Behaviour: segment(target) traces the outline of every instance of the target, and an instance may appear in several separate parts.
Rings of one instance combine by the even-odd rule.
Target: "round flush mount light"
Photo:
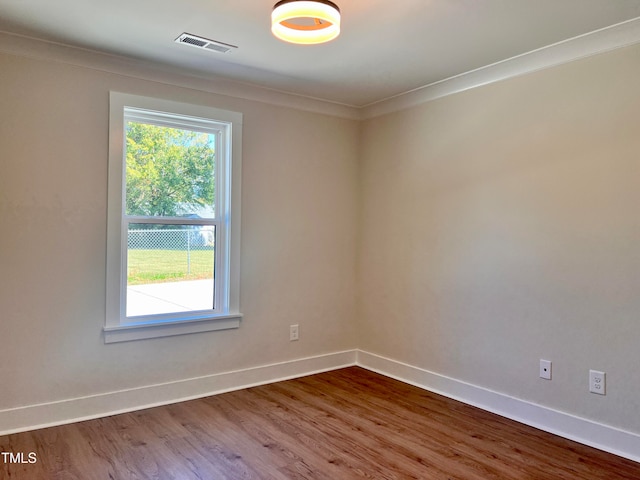
[[[327,0],[282,0],[274,5],[272,16],[272,33],[278,38],[287,42],[299,44],[315,44],[324,43],[334,39],[340,34],[340,11],[337,5]]]

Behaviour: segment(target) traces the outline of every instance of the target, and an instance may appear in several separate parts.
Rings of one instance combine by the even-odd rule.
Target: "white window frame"
[[[104,329],[104,342],[110,343],[235,328],[239,327],[242,316],[239,310],[240,208],[242,126],[242,114],[210,107],[115,92],[110,92],[109,150],[106,289],[106,319]],[[216,134],[216,219],[186,219],[177,217],[151,217],[129,216],[125,214],[126,136],[125,132],[126,120],[211,133]],[[214,309],[209,310],[126,317],[127,274],[127,232],[129,223],[214,225],[216,230],[215,264],[216,268]]]

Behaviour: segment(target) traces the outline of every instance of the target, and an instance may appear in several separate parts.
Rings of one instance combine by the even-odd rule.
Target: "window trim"
[[[242,114],[206,106],[115,92],[110,92],[109,147],[106,277],[106,316],[103,330],[105,343],[109,343],[234,328],[238,328],[242,317],[239,308],[240,227],[242,120]],[[216,179],[218,183],[226,181],[224,212],[216,212],[216,216],[222,215],[223,232],[220,237],[227,251],[221,267],[227,274],[226,282],[216,286],[216,297],[225,299],[219,312],[186,312],[156,316],[152,315],[141,317],[136,322],[126,317],[126,281],[123,275],[126,270],[126,234],[124,226],[128,220],[124,214],[125,156],[126,141],[124,128],[125,124],[125,108],[157,112],[202,119],[205,124],[209,121],[215,124],[228,124],[228,132],[226,140],[230,157],[229,168],[225,171],[227,161],[219,165],[222,169]],[[155,217],[134,217],[153,219],[153,223],[171,223],[174,221]]]

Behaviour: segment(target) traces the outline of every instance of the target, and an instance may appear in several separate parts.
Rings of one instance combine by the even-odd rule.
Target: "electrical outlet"
[[[290,341],[295,341],[299,340],[299,326],[300,325],[296,324],[294,325],[290,325]]]
[[[601,395],[606,395],[606,376],[605,372],[590,370],[589,373],[589,392]]]
[[[544,379],[551,380],[551,372],[552,362],[548,360],[546,360],[540,359],[539,370],[539,376]]]

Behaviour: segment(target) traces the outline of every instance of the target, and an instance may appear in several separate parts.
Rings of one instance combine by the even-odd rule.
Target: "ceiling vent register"
[[[187,33],[184,33],[175,39],[176,43],[221,53],[227,53],[232,50],[238,48],[237,46],[201,37]]]

